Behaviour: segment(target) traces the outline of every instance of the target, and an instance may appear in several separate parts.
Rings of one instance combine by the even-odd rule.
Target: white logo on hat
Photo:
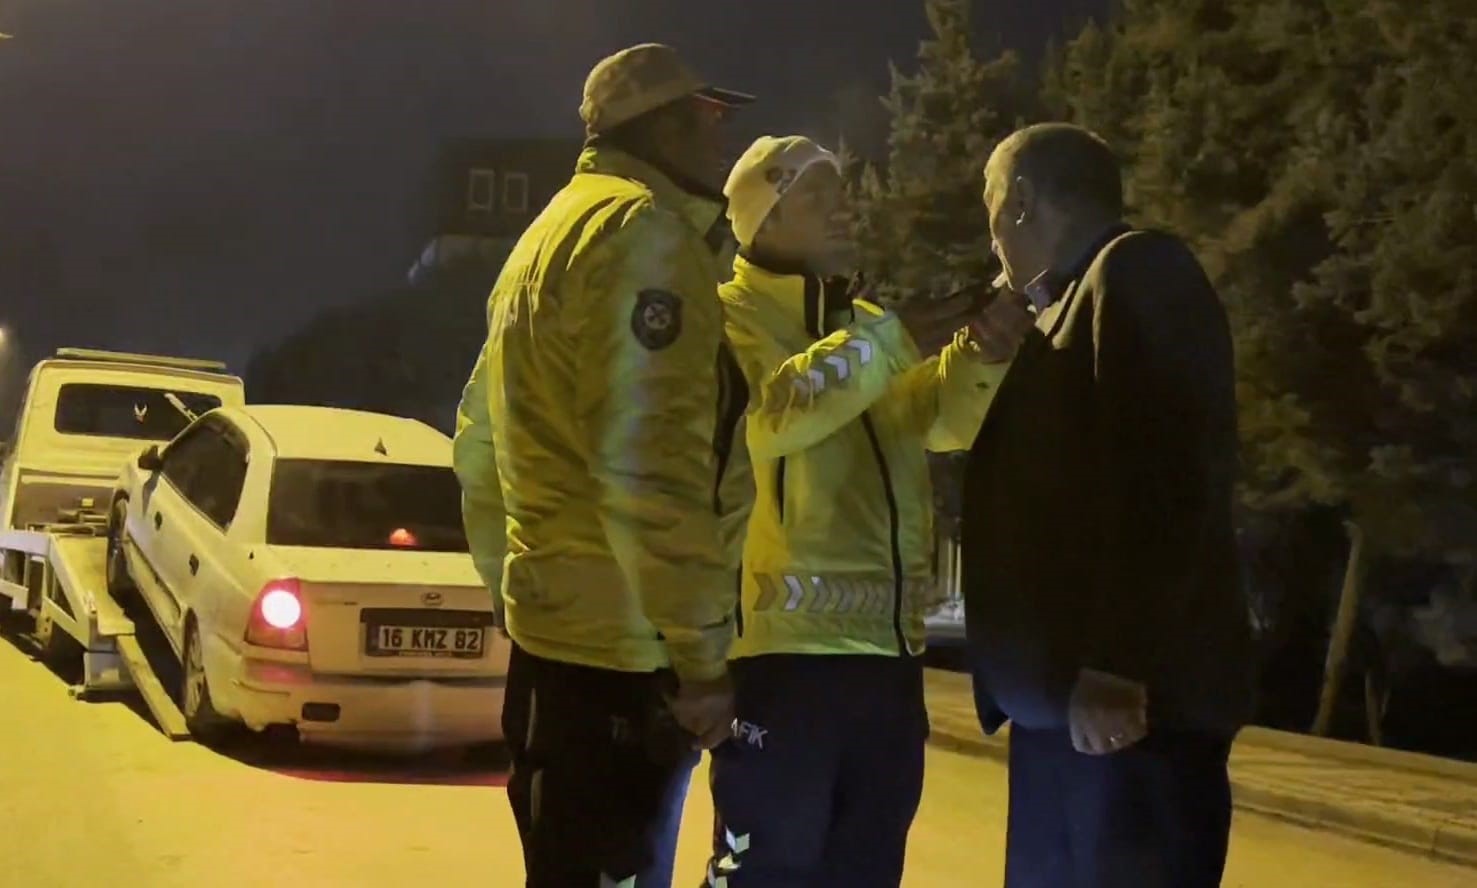
[[[798,177],[798,170],[793,167],[773,166],[767,169],[765,176],[766,181],[773,185],[778,195],[783,196]]]

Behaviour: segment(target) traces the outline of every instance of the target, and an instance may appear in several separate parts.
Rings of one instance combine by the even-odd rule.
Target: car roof
[[[440,431],[417,420],[371,412],[318,406],[292,405],[249,405],[222,412],[247,417],[263,430],[272,441],[278,459],[339,460],[451,467],[452,451],[451,439]]]

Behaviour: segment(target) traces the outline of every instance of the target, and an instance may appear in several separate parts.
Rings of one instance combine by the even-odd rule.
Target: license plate
[[[371,625],[367,627],[366,651],[369,656],[415,656],[477,658],[482,656],[485,642],[485,629],[481,627],[469,628],[387,625]]]

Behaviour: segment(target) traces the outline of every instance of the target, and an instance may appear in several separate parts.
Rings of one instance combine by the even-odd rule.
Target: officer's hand
[[[895,306],[893,310],[909,334],[921,354],[925,356],[935,354],[951,341],[957,332],[967,326],[975,312],[975,294],[967,289],[936,300],[919,296],[904,300]]]
[[[1147,691],[1142,684],[1117,676],[1083,668],[1079,673],[1069,704],[1069,725],[1074,747],[1078,752],[1094,755],[1110,754],[1129,748],[1147,735]]]
[[[1028,302],[1023,296],[1002,290],[969,324],[971,337],[977,346],[979,359],[987,363],[1002,363],[1012,359],[1025,337],[1035,324],[1035,316],[1028,311]]]
[[[695,738],[694,748],[712,749],[732,736],[732,725],[735,717],[732,684],[725,672],[720,678],[709,681],[697,682],[680,680],[676,695],[668,699],[669,706],[677,723]]]

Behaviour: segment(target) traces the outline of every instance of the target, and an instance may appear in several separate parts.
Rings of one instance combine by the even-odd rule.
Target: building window
[[[467,210],[472,213],[491,213],[495,207],[495,186],[494,171],[490,169],[476,168],[471,170],[468,175]]]
[[[527,173],[513,172],[504,174],[503,183],[503,209],[508,212],[515,213],[524,213],[528,212],[529,196],[529,182]]]

